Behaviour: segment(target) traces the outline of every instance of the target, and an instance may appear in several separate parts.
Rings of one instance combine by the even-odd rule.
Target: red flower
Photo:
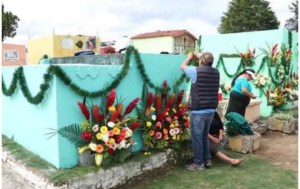
[[[101,121],[99,120],[104,120],[104,115],[100,114],[100,110],[98,106],[99,105],[93,105],[92,108],[93,119],[97,122]]]
[[[155,97],[155,107],[156,111],[160,110],[161,108],[161,101],[162,103],[161,95],[160,97],[158,93]]]
[[[85,117],[87,121],[89,121],[90,115],[90,113],[86,106],[82,103],[80,102],[76,103],[78,104],[81,110],[81,111]]]
[[[87,141],[90,141],[92,138],[92,134],[89,132],[84,132],[81,134],[81,138]]]
[[[177,98],[177,106],[179,106],[179,105],[182,101],[184,93],[184,90],[181,90]]]
[[[142,124],[140,122],[136,122],[130,125],[132,126],[128,127],[133,131],[134,130]]]
[[[268,97],[270,93],[270,91],[268,90],[266,91],[267,97]]]
[[[109,148],[108,151],[108,153],[112,155],[114,152],[115,151],[111,148]]]
[[[167,87],[167,81],[165,79],[163,82],[163,87]]]
[[[147,101],[146,110],[150,108],[153,102],[153,93],[151,92],[149,92]]]
[[[112,90],[108,96],[107,99],[106,110],[111,106],[113,105],[116,97],[116,93],[115,90]]]
[[[166,100],[165,101],[165,108],[168,109],[170,108],[170,103],[168,99]]]
[[[132,112],[132,111],[137,105],[140,99],[141,98],[137,98],[133,100],[127,107],[125,111],[124,116]]]

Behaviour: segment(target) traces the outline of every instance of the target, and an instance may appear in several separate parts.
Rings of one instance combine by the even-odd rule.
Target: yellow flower
[[[113,130],[114,134],[115,135],[119,135],[120,133],[120,129],[115,127]]]
[[[177,139],[179,142],[180,139],[180,135],[177,135]]]
[[[149,121],[146,123],[147,127],[151,127],[152,125],[153,124]]]
[[[112,145],[113,144],[115,143],[115,139],[114,138],[110,138],[109,141]]]
[[[180,102],[179,107],[182,107],[182,104]]]
[[[97,133],[96,136],[97,139],[100,140],[102,139],[102,134],[101,133]]]
[[[106,126],[102,126],[100,129],[101,133],[103,133],[104,134],[108,132],[108,128]]]
[[[172,138],[174,140],[176,140],[176,135],[173,135]]]
[[[178,127],[180,125],[177,123],[175,123],[175,126]]]
[[[172,109],[174,113],[177,113],[176,109],[174,108]]]
[[[110,112],[115,111],[116,110],[114,106],[111,106],[108,108]]]
[[[155,111],[156,109],[153,107],[150,108],[151,111]]]
[[[169,113],[167,111],[165,115],[169,115]]]
[[[170,124],[170,128],[174,128],[174,124]]]

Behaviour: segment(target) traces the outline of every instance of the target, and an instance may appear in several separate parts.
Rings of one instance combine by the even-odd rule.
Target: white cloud
[[[104,1],[100,0],[26,0],[3,0],[3,4],[5,5],[5,9],[11,11],[20,18],[19,27],[17,31],[17,35],[13,38],[8,38],[4,43],[10,43],[27,44],[29,36],[35,38],[52,35],[54,27],[55,29],[55,34],[64,35],[75,35],[79,34],[88,35],[99,35],[102,41],[119,39],[125,35],[130,37],[141,33],[159,30],[180,29],[186,29],[196,36],[210,34],[217,34],[217,28],[220,23],[220,19],[223,13],[227,11],[230,0],[187,0],[183,1],[163,0],[165,1],[157,0],[146,1],[138,0],[108,0]],[[293,0],[277,1],[279,0],[270,0],[270,4],[280,22],[282,28],[287,19],[293,16],[288,7]]]

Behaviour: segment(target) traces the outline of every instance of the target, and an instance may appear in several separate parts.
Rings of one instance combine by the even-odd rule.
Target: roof
[[[139,39],[148,38],[163,37],[167,36],[176,37],[186,34],[187,35],[191,38],[195,40],[197,40],[197,38],[189,32],[186,30],[171,30],[167,31],[160,31],[145,33],[136,35],[136,36],[131,37],[131,39]]]

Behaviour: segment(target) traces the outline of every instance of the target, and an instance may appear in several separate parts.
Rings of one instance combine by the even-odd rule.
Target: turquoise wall
[[[57,135],[50,140],[46,140],[46,136],[44,134],[48,132],[47,128],[56,128],[57,124],[57,116],[56,112],[57,108],[56,97],[56,77],[52,81],[51,86],[44,100],[41,104],[37,105],[30,104],[23,95],[22,91],[18,87],[13,95],[9,97],[2,95],[2,133],[15,141],[30,151],[38,155],[55,166],[60,167],[58,145],[59,145]],[[28,83],[28,87],[33,97],[40,90],[39,87],[43,79],[43,74],[46,72],[47,66],[24,66],[24,74]],[[2,74],[7,87],[10,85],[14,71],[19,67],[13,66],[11,67],[2,67]]]
[[[265,56],[259,48],[268,49],[267,43],[272,46],[278,43],[280,50],[281,43],[286,42],[284,43],[288,44],[288,31],[285,29],[276,29],[278,30],[273,30],[253,32],[235,33],[230,34],[208,35],[202,36],[202,41],[201,48],[204,48],[204,52],[211,52],[214,56],[214,68],[216,65],[220,54],[237,54],[237,48],[239,52],[245,53],[249,47],[251,50],[256,49],[256,55],[262,54],[255,59],[255,64],[252,68],[257,71],[258,70],[263,57]],[[273,110],[273,106],[267,106],[267,100],[265,96],[254,86],[253,82],[251,82],[253,93],[257,95],[262,102],[260,109],[260,116],[267,116],[271,114]],[[224,58],[224,63],[226,67],[229,74],[235,73],[237,69],[240,62],[240,58]],[[225,79],[227,83],[231,83],[232,79],[227,77],[224,71],[222,66],[219,66],[220,76],[221,74],[221,80]],[[293,33],[293,52],[296,52],[295,48],[297,48],[295,44],[298,42],[298,37],[297,33]],[[292,64],[294,64],[294,69],[298,66],[298,56],[297,59],[295,54]],[[264,73],[268,74],[267,66],[264,66],[260,73]],[[267,88],[263,89],[267,91]],[[226,94],[225,97],[229,97]]]
[[[78,161],[78,157],[76,147],[63,137],[57,136],[47,140],[44,134],[49,132],[46,128],[58,129],[74,123],[78,124],[85,120],[77,104],[78,100],[82,102],[83,98],[74,93],[68,86],[54,76],[55,78],[51,84],[50,90],[43,102],[38,105],[32,105],[26,100],[18,86],[15,94],[11,97],[2,96],[3,105],[2,106],[3,111],[2,130],[3,134],[9,137],[13,135],[15,140],[29,150],[37,154],[58,168],[69,168],[75,166]],[[77,65],[65,64],[59,66],[64,70],[74,83],[86,90],[95,91],[103,88],[104,84],[111,82],[121,70],[122,66],[118,65],[111,66],[107,65]],[[180,66],[186,56],[174,55],[141,54],[141,59],[145,66],[146,72],[154,84],[158,85],[162,85],[163,80],[167,80],[171,87],[174,80],[180,76],[182,72]],[[118,96],[125,98],[124,105],[128,105],[134,98],[141,96],[143,83],[134,58],[132,58],[130,68],[127,75],[116,90]],[[42,76],[46,71],[47,66],[23,66],[30,91],[34,94],[39,90],[39,86],[42,81]],[[3,67],[3,75],[7,86],[9,85],[14,71],[17,67]],[[142,148],[142,143],[141,132],[134,133],[134,140],[137,144],[133,148],[134,152]],[[101,99],[92,99],[94,103],[99,103]],[[186,87],[183,83],[181,88]],[[86,100],[90,102],[91,98]],[[18,115],[18,119],[14,118]]]

